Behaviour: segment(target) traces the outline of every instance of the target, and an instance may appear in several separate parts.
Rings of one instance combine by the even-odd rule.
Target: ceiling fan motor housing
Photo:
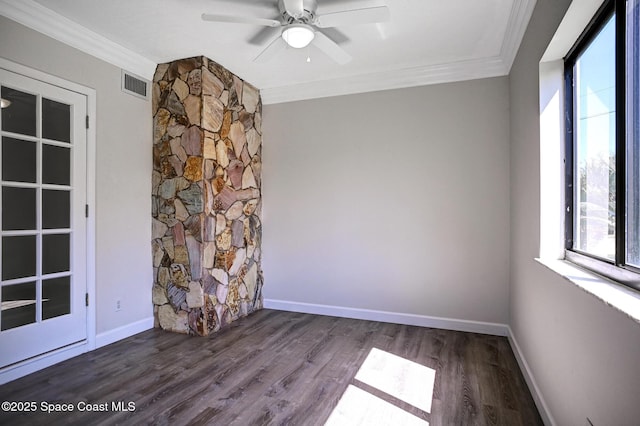
[[[292,16],[287,12],[284,4],[284,0],[279,0],[278,5],[283,21],[288,24],[295,23],[313,24],[316,18],[317,4],[317,0],[303,0],[303,14],[300,16]]]

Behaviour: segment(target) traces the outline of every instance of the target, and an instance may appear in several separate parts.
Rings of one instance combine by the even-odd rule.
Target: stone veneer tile
[[[223,251],[227,251],[231,248],[232,234],[232,230],[229,228],[225,228],[222,232],[222,233],[217,236],[215,241],[218,248],[219,249]]]
[[[209,159],[205,159],[204,166],[204,177],[207,182],[211,183],[210,180],[214,178],[215,168],[215,162]]]
[[[174,170],[175,175],[180,176],[183,174],[184,170],[183,171],[184,166],[183,161],[181,161],[176,155],[172,155],[168,157],[169,162],[173,168]]]
[[[189,94],[189,88],[187,84],[179,78],[175,80],[172,87],[173,91],[178,95],[179,100],[184,101],[185,99]]]
[[[261,136],[256,130],[252,128],[247,132],[248,150],[250,156],[253,157],[257,154],[258,150],[261,145]]]
[[[185,112],[190,123],[200,123],[201,119],[201,109],[202,101],[199,96],[189,95],[184,101]]]
[[[224,114],[224,106],[220,100],[211,96],[205,96],[203,105],[202,122],[202,127],[206,130],[216,132],[220,130]]]
[[[222,140],[220,140],[216,145],[216,155],[218,164],[222,167],[225,168],[229,165],[229,161],[226,143]]]
[[[184,105],[179,99],[176,93],[172,91],[165,99],[165,102],[162,102],[160,105],[174,115],[181,116],[185,116],[185,110]]]
[[[178,221],[183,222],[189,217],[189,214],[186,208],[180,199],[176,198],[174,199],[175,217]]]
[[[243,124],[245,130],[247,130],[247,131],[253,127],[253,114],[249,113],[245,110],[241,110],[238,116],[239,121]]]
[[[153,239],[162,238],[168,230],[168,226],[165,224],[155,219],[152,222],[152,237]]]
[[[188,318],[188,312],[181,311],[177,314],[169,304],[159,306],[157,314],[158,320],[161,328],[170,331],[181,333],[189,333]]]
[[[190,90],[190,94],[200,97],[202,90],[202,69],[198,68],[191,71],[188,76],[187,81]]]
[[[243,90],[242,103],[248,113],[252,113],[256,112],[257,107],[260,101],[260,98],[258,90],[249,84],[245,84]]]
[[[248,151],[247,146],[244,146],[240,157],[242,161],[244,166],[246,166],[250,164],[251,160],[251,158]]]
[[[202,266],[206,269],[212,269],[214,265],[215,256],[216,250],[216,243],[212,241],[204,243],[204,247],[203,258]]]
[[[227,186],[226,185],[214,199],[214,209],[219,211],[220,210],[225,211],[237,200],[236,191]]]
[[[231,205],[225,214],[225,217],[229,220],[234,220],[238,219],[243,215],[244,211],[244,205],[242,201],[236,201],[235,203]]]
[[[182,222],[178,221],[172,228],[174,241],[174,248],[178,245],[185,245],[184,232],[184,226]]]
[[[212,269],[211,271],[211,275],[219,282],[224,285],[228,285],[229,279],[227,271],[220,269]]]
[[[232,237],[231,244],[235,247],[240,248],[244,247],[245,243],[244,234],[244,227],[243,222],[237,220],[233,220],[231,228]]]
[[[216,146],[215,141],[213,138],[209,137],[205,137],[203,150],[203,154],[205,159],[209,159],[216,160]]]
[[[242,177],[242,189],[255,188],[258,186],[255,179],[254,174],[251,167],[246,167],[244,170]]]
[[[195,182],[202,180],[203,176],[203,157],[199,156],[189,156],[186,163],[184,167],[183,176],[190,181]]]
[[[239,160],[234,160],[229,163],[227,170],[227,172],[232,185],[236,189],[241,189],[242,183],[242,179],[243,173],[245,168],[243,162]]]
[[[203,207],[202,192],[200,187],[194,182],[190,187],[181,191],[177,194],[181,199],[190,214],[195,214],[199,213],[203,211]]]
[[[169,269],[170,283],[166,285],[171,284],[180,287],[188,287],[188,275],[185,267],[183,263],[172,263]],[[176,246],[176,253],[178,248],[184,249],[185,254],[187,249],[183,246]]]
[[[189,291],[186,296],[186,303],[189,308],[195,308],[204,306],[204,292],[202,287],[200,283],[196,281],[189,282]]]
[[[217,214],[216,217],[216,229],[215,234],[218,235],[223,232],[226,227],[227,223],[225,216],[221,214]]]
[[[171,152],[176,156],[177,156],[180,161],[184,163],[187,160],[188,156],[186,151],[182,145],[182,141],[180,137],[178,137],[170,140],[170,144]]]
[[[257,131],[261,134],[262,134],[262,128],[261,130],[262,124],[262,115],[260,112],[256,112],[254,116],[254,126]]]
[[[162,136],[166,133],[170,118],[171,114],[167,109],[161,108],[156,114],[154,118],[154,141],[162,141]]]
[[[202,77],[202,90],[204,95],[209,95],[214,97],[218,99],[224,90],[224,84],[212,73],[206,68],[203,68]]]
[[[257,263],[253,263],[249,269],[247,273],[244,278],[244,283],[246,286],[248,293],[251,295],[255,294],[255,292],[258,276],[258,267]]]
[[[152,261],[154,282],[152,296],[156,324],[164,329],[178,332],[205,335],[216,331],[241,316],[262,308],[261,236],[261,132],[262,118],[259,91],[218,64],[204,57],[195,57],[159,65],[154,76],[152,105],[154,127],[152,197]]]
[[[216,217],[209,214],[205,217],[203,233],[203,241],[208,242],[215,241],[215,239]]]
[[[201,146],[203,138],[203,134],[201,130],[198,126],[190,126],[182,135],[181,139],[181,143],[187,154],[191,156],[200,156],[202,151],[201,150]]]
[[[241,154],[243,148],[247,142],[247,138],[246,138],[243,124],[239,120],[230,125],[229,138],[233,144],[234,151],[237,158],[239,158]]]
[[[246,250],[243,248],[240,249],[235,252],[235,257],[231,266],[229,269],[229,274],[233,276],[233,275],[237,275],[246,260]]]

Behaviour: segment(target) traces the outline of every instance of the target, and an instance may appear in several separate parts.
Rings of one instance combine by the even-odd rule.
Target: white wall
[[[552,417],[557,425],[585,425],[587,416],[594,425],[637,425],[640,418],[640,324],[595,298],[533,260],[539,256],[540,234],[540,150],[538,64],[570,2],[566,0],[539,0],[510,74],[511,188],[511,266],[510,326]]]
[[[509,198],[508,97],[507,77],[479,80],[264,106],[263,184],[265,298],[288,301],[499,323],[508,322]]]
[[[97,225],[96,240],[97,334],[152,317],[151,290],[152,281],[151,240],[151,201],[152,140],[151,103],[120,92],[120,69],[49,38],[0,16],[0,56],[13,61],[97,90],[97,140],[96,205],[94,210]],[[115,312],[116,299],[122,299],[122,311]]]

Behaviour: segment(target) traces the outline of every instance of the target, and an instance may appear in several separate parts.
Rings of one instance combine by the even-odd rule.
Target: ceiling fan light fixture
[[[315,32],[309,25],[301,24],[291,24],[285,28],[282,32],[282,37],[285,42],[290,46],[294,48],[303,48],[309,45],[313,40],[315,36]]]

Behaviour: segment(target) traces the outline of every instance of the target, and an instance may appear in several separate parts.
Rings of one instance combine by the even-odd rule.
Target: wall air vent
[[[121,87],[123,92],[145,99],[148,99],[148,92],[149,82],[146,80],[124,70],[122,70],[122,82]]]

